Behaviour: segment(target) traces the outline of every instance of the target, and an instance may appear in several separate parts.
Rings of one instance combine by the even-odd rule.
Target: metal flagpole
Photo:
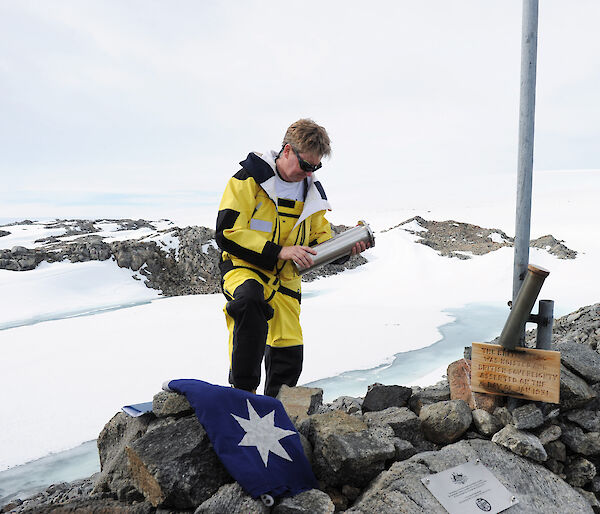
[[[514,303],[527,273],[529,254],[532,182],[535,106],[536,69],[537,59],[538,5],[538,0],[524,0],[523,5],[520,98],[518,168],[515,238],[513,284],[512,298]]]

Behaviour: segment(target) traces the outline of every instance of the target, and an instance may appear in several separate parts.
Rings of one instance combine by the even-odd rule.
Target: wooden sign
[[[508,350],[499,345],[482,343],[472,343],[471,379],[471,390],[479,392],[553,403],[559,403],[560,387],[560,352],[525,348],[517,348],[513,350]]]

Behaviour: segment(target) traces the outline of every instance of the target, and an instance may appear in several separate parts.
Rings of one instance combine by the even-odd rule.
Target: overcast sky
[[[516,173],[522,1],[518,0],[359,1],[204,1],[59,0],[51,1],[0,0],[0,187],[5,195],[19,195],[22,191],[73,192],[147,192],[220,190],[250,150],[277,149],[287,125],[300,117],[310,117],[329,129],[334,153],[320,175],[328,184],[363,183],[365,177],[411,181],[415,176],[434,181],[438,177]],[[600,3],[596,0],[540,1],[535,169],[600,169],[600,35]]]

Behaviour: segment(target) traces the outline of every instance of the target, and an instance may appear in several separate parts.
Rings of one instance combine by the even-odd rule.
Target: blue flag
[[[217,455],[232,476],[248,494],[255,498],[267,493],[273,497],[294,495],[319,486],[303,450],[299,436],[280,401],[272,397],[259,395],[238,389],[214,385],[200,380],[182,379],[168,382],[168,389],[185,395],[207,433]]]

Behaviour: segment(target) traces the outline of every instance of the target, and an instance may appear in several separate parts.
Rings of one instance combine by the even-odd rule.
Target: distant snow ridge
[[[430,247],[443,256],[452,258],[469,259],[474,255],[483,255],[506,246],[510,247],[514,246],[514,239],[499,229],[488,229],[467,223],[457,222],[453,220],[441,221],[429,221],[417,216],[386,230],[386,231],[400,228],[418,237],[416,242]],[[576,251],[570,249],[564,245],[564,241],[558,240],[551,235],[545,235],[530,242],[530,246],[543,249],[560,259],[575,259],[577,255]]]

